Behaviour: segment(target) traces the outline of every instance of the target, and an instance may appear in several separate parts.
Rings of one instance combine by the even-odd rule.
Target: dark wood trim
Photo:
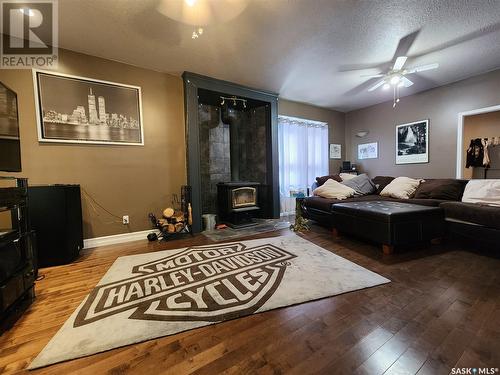
[[[196,233],[200,232],[202,228],[201,219],[201,199],[200,176],[199,143],[199,136],[197,111],[194,111],[193,108],[197,109],[198,105],[197,91],[197,87],[189,80],[184,79],[184,89],[186,132],[186,144],[187,182],[192,188],[191,196],[193,216],[193,221],[192,230]]]
[[[187,156],[187,167],[188,183],[192,188],[193,226],[194,233],[202,231],[201,214],[201,196],[199,135],[198,116],[198,89],[205,89],[257,100],[269,103],[270,129],[270,140],[267,145],[268,162],[267,175],[267,183],[271,185],[270,197],[272,210],[268,215],[274,218],[279,218],[279,180],[278,167],[279,163],[278,154],[278,130],[277,126],[278,108],[278,95],[271,92],[256,89],[204,76],[190,72],[184,72],[182,76],[184,83]]]
[[[257,100],[270,101],[273,99],[277,99],[278,94],[273,92],[254,88],[223,80],[221,80],[195,73],[186,71],[182,73],[183,80],[189,80],[194,83],[197,87],[215,91],[220,91],[239,96],[243,96]],[[267,100],[264,98],[267,97]]]

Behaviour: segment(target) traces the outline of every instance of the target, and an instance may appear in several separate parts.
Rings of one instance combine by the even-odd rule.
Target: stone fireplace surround
[[[268,105],[264,103],[254,102],[246,108],[227,106],[220,106],[218,102],[213,103],[213,99],[207,98],[207,90],[199,97],[200,155],[201,199],[202,214],[218,214],[217,201],[217,187],[220,182],[243,181],[255,181],[267,186],[267,151],[265,146],[267,125],[266,116],[268,109]]]

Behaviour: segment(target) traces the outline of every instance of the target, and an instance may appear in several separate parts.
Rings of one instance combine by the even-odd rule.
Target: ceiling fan
[[[367,90],[371,92],[381,87],[386,90],[392,87],[394,95],[393,108],[399,101],[399,92],[400,88],[413,86],[414,82],[408,78],[409,75],[438,68],[439,64],[436,63],[407,68],[404,67],[408,57],[408,53],[420,32],[420,28],[401,38],[398,43],[391,62],[374,64],[350,65],[343,68],[339,71],[345,72],[349,72],[370,69],[378,69],[384,73],[372,75],[364,75],[360,77],[369,77],[370,79],[349,91],[355,94]],[[381,78],[373,83],[374,78]]]
[[[369,92],[373,91],[380,87],[387,89],[393,87],[394,97],[393,108],[400,101],[399,96],[399,89],[402,87],[410,87],[415,83],[407,77],[408,75],[438,68],[440,64],[436,63],[428,64],[410,68],[403,68],[408,58],[407,56],[398,56],[395,61],[391,69],[386,74],[364,75],[361,77],[378,78],[382,78],[367,89]]]

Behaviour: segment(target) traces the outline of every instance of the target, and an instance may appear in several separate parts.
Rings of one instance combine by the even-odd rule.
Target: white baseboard
[[[132,241],[143,240],[147,241],[147,235],[152,232],[156,231],[152,229],[150,230],[140,231],[128,233],[106,236],[87,239],[84,240],[84,249],[86,249],[103,246],[115,244],[128,242]]]

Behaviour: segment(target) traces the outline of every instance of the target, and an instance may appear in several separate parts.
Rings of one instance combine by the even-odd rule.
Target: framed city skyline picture
[[[415,122],[397,125],[396,126],[396,164],[402,164],[425,163],[429,162],[429,120],[423,120]]]
[[[33,70],[38,130],[38,138],[40,142],[79,143],[125,145],[144,145],[142,113],[141,87],[58,73],[37,70]]]

